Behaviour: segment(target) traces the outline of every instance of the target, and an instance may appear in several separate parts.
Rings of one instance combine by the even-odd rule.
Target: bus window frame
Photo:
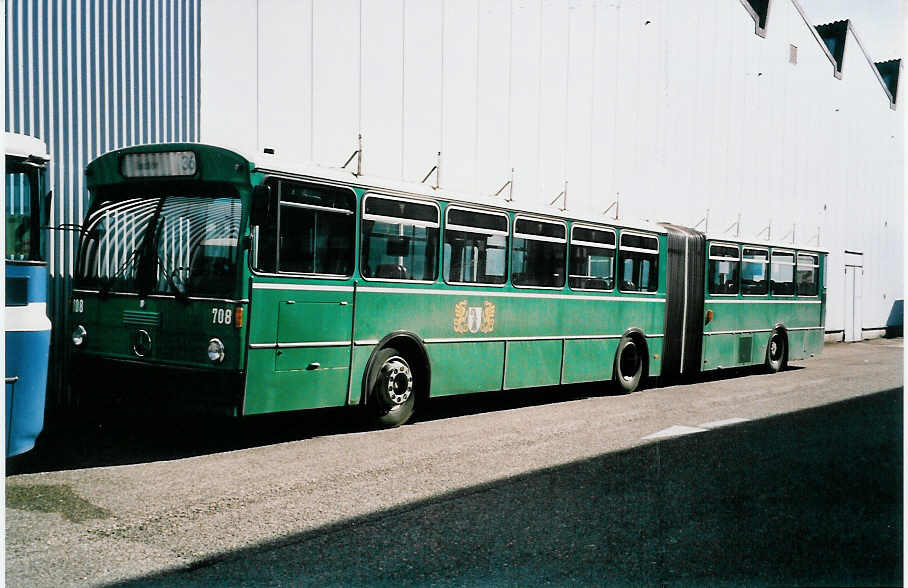
[[[659,241],[659,235],[656,233],[649,233],[633,230],[622,230],[618,235],[616,256],[616,260],[620,260],[620,251],[625,250],[635,252],[652,254],[655,253],[657,259],[657,263],[661,263],[661,245]],[[630,246],[626,247],[622,247],[620,241],[625,234],[656,239],[656,250],[638,248]],[[625,290],[621,289],[619,280],[617,274],[619,270],[620,263],[616,263],[616,277],[615,277],[617,292],[626,294],[654,296],[660,294],[660,287],[664,286],[657,282],[657,287],[655,291],[633,290]],[[659,270],[657,269],[656,275],[658,281]]]
[[[441,254],[443,247],[441,219],[441,207],[435,200],[396,196],[378,191],[365,191],[362,196],[360,206],[360,215],[357,228],[358,238],[356,244],[356,264],[359,276],[364,280],[370,282],[386,282],[408,284],[433,284],[437,282],[441,273]],[[423,221],[413,221],[412,225],[427,228],[436,228],[439,232],[439,246],[435,256],[436,277],[431,280],[419,280],[392,278],[384,278],[366,277],[363,273],[363,268],[361,263],[363,232],[362,223],[367,220],[382,222],[389,220],[412,220],[401,217],[387,217],[380,215],[366,215],[365,208],[367,199],[373,196],[396,201],[432,205],[436,210],[438,220],[434,224]]]
[[[741,273],[743,258],[742,246],[739,244],[724,242],[710,242],[707,257],[707,271],[706,275],[707,281],[707,294],[711,297],[737,297],[742,294],[741,281]],[[725,294],[713,293],[709,291],[712,286],[711,260],[730,261],[737,261],[738,265],[738,277],[737,292]],[[738,252],[738,258],[734,259],[722,256],[712,256],[712,248],[715,246],[736,248]],[[749,295],[752,296],[761,296],[759,295]]]
[[[799,292],[797,275],[798,269],[801,265],[798,260],[801,255],[810,256],[816,259],[816,263],[806,267],[811,267],[815,268],[815,274],[818,279],[819,278],[820,268],[820,255],[818,252],[804,251],[798,250],[795,255],[795,270],[794,274],[795,290],[797,297],[812,298],[817,298],[820,294],[820,279],[815,280],[815,284],[816,294],[802,294]]]
[[[744,249],[749,249],[758,251],[762,251],[766,253],[766,261],[761,264],[767,267],[767,282],[766,293],[760,294],[745,294],[743,291],[743,287],[740,290],[742,297],[757,298],[766,297],[770,295],[771,267],[771,260],[769,247],[753,246],[742,244],[741,247],[741,268],[743,271],[743,263],[759,263],[754,261],[745,261],[743,254],[744,254]],[[741,281],[743,286],[743,277]]]
[[[476,208],[457,204],[448,204],[445,208],[444,225],[441,229],[440,240],[440,252],[441,256],[440,275],[442,282],[449,285],[483,287],[505,288],[509,282],[510,265],[511,231],[510,217],[507,213],[489,209]],[[444,249],[446,233],[449,227],[448,218],[449,212],[453,210],[486,214],[503,217],[507,221],[508,231],[498,231],[490,229],[484,230],[477,227],[469,227],[462,225],[454,225],[455,229],[464,232],[471,232],[488,235],[504,235],[508,241],[505,250],[505,279],[502,283],[492,284],[472,282],[463,282],[449,281],[444,278]]]
[[[796,283],[796,266],[797,254],[796,250],[779,248],[780,249],[772,248],[770,252],[770,272],[769,277],[770,281],[769,288],[769,296],[781,298],[795,298],[797,290]],[[793,257],[793,262],[779,262],[780,265],[791,265],[793,269],[792,272],[792,278],[793,294],[775,294],[772,290],[772,256],[777,253],[790,253]]]
[[[612,227],[600,226],[584,223],[571,223],[570,238],[568,245],[568,266],[567,283],[569,290],[584,292],[603,292],[614,293],[617,287],[617,280],[616,276],[618,263],[618,249],[619,239],[617,230]],[[571,275],[570,270],[571,257],[570,259],[571,248],[575,242],[574,237],[574,228],[588,229],[598,231],[611,232],[615,239],[615,245],[600,244],[584,241],[577,241],[584,245],[606,249],[612,249],[614,253],[612,267],[612,276],[613,285],[611,289],[588,288],[573,288],[570,284]],[[657,248],[658,246],[658,237],[657,239]]]
[[[280,176],[269,175],[263,179],[262,184],[272,180],[278,183],[276,194],[276,214],[274,229],[277,237],[276,241],[275,264],[278,268],[276,272],[266,272],[258,270],[255,266],[261,253],[260,239],[261,225],[250,225],[250,231],[254,237],[254,254],[249,254],[247,265],[251,273],[256,276],[279,278],[296,278],[330,280],[338,281],[351,279],[356,273],[358,249],[357,243],[359,228],[356,219],[356,192],[348,186],[302,181]],[[280,211],[282,204],[280,197],[280,185],[284,182],[291,182],[316,187],[324,186],[346,190],[352,193],[354,200],[354,209],[348,212],[354,216],[354,229],[353,233],[354,247],[353,255],[354,259],[353,271],[349,275],[333,274],[321,274],[294,272],[281,272],[279,251]],[[298,203],[286,202],[288,206],[295,208],[304,208],[328,211],[341,210]]]
[[[568,285],[567,273],[568,269],[568,233],[566,220],[555,220],[548,218],[516,213],[510,226],[511,238],[509,246],[509,274],[507,283],[511,284],[512,287],[520,289],[529,289],[563,291]],[[554,243],[563,243],[565,256],[564,261],[565,278],[563,286],[544,286],[522,285],[515,284],[513,280],[513,260],[514,240],[517,238]],[[531,235],[524,233],[517,233],[516,229],[516,225],[519,220],[526,220],[534,222],[540,222],[555,225],[560,225],[564,228],[565,234],[564,239],[535,235]]]

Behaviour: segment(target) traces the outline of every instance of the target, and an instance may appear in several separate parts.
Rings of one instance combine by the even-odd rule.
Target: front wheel
[[[776,373],[785,367],[787,344],[784,335],[778,331],[773,331],[767,348],[765,364],[766,369],[771,373]]]
[[[416,394],[416,382],[410,364],[402,353],[393,347],[386,347],[378,352],[373,363],[373,368],[368,376],[367,389],[369,391],[368,408],[374,424],[383,428],[397,427],[406,423],[413,414]]]
[[[643,377],[644,365],[643,357],[646,352],[633,339],[627,338],[622,338],[617,349],[614,364],[614,378],[624,393],[631,393],[637,389]]]

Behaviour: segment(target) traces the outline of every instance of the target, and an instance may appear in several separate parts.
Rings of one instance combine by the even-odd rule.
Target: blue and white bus
[[[48,167],[50,159],[45,145],[40,139],[6,132],[5,137],[5,289],[4,327],[5,335],[5,376],[6,458],[32,450],[43,427],[51,329],[51,323],[47,315],[48,264],[42,252],[47,249],[43,245],[49,200]]]

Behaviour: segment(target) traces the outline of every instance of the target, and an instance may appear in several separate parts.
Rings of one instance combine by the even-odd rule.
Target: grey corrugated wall
[[[52,157],[51,183],[54,193],[49,240],[50,289],[48,311],[54,324],[49,385],[49,411],[70,405],[71,399],[65,384],[67,339],[66,311],[78,234],[73,228],[82,222],[89,202],[82,171],[87,163],[99,154],[129,145],[168,141],[198,141],[199,131],[199,76],[200,0],[5,0],[6,59],[5,130],[35,136],[45,141]]]

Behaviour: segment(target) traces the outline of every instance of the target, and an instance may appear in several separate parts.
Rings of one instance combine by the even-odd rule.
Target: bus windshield
[[[85,224],[76,272],[77,287],[96,287],[102,292],[137,292],[141,294],[170,294],[183,298],[190,296],[230,297],[235,289],[241,210],[240,198],[229,196],[166,195],[129,198],[104,202],[89,215]]]
[[[7,156],[5,181],[6,237],[5,250],[6,260],[41,260],[40,241],[40,226],[38,214],[39,170],[43,173],[43,168],[22,164]]]

